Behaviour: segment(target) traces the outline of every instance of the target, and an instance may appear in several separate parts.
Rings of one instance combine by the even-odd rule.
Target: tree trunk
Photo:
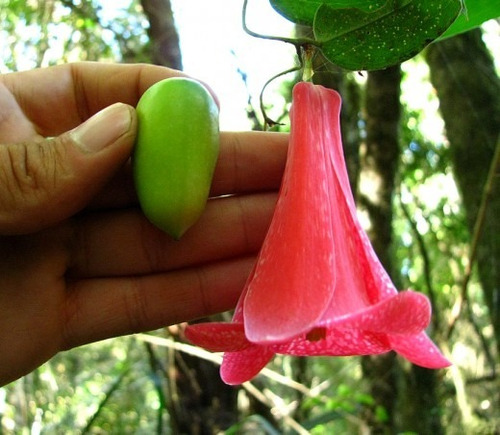
[[[174,352],[174,361],[170,361],[170,369],[172,374],[170,382],[173,405],[170,410],[175,412],[171,417],[172,429],[173,433],[200,435],[210,435],[216,433],[220,433],[238,421],[237,400],[238,389],[224,384],[220,378],[218,366],[212,363],[194,356]]]
[[[361,154],[360,193],[357,200],[368,213],[371,225],[368,234],[376,252],[387,271],[391,274],[392,264],[390,255],[392,240],[392,202],[400,151],[398,134],[400,115],[400,90],[401,73],[399,65],[382,71],[369,72],[366,88],[365,112],[366,124],[366,142]],[[370,381],[372,394],[376,403],[375,409],[385,409],[385,419],[372,412],[368,416],[369,423],[376,433],[390,433],[394,431],[394,416],[397,397],[397,380],[398,366],[393,352],[379,356],[362,357],[363,374]]]
[[[398,400],[397,423],[398,432],[404,432],[422,434],[443,435],[444,431],[441,419],[441,410],[437,393],[439,379],[436,370],[427,369],[418,366],[412,365],[409,371],[404,372],[401,378],[400,388],[405,392]]]
[[[399,160],[400,150],[399,144],[400,100],[400,89],[401,75],[400,66],[395,66],[382,71],[369,72],[366,88],[365,114],[366,118],[366,137],[365,148],[362,152],[361,192],[359,200],[370,216],[371,228],[368,234],[376,252],[387,271],[392,275],[392,263],[390,253],[392,241],[392,220],[393,216],[392,203]]]
[[[382,71],[369,72],[366,88],[365,108],[366,126],[366,144],[362,152],[362,164],[359,202],[369,215],[371,227],[368,231],[371,241],[380,260],[397,285],[398,275],[393,269],[391,250],[393,239],[393,200],[400,156],[399,135],[401,109],[400,98],[401,71],[398,65]],[[393,352],[384,355],[364,357],[362,361],[363,372],[371,384],[371,393],[375,400],[377,409],[384,409],[385,413],[368,415],[372,427],[376,433],[389,433],[411,431],[438,434],[442,433],[442,427],[437,410],[438,404],[435,387],[436,381],[434,372],[413,366],[408,370],[403,369]]]
[[[182,66],[181,53],[179,43],[179,37],[176,29],[170,0],[141,0],[141,4],[145,14],[149,21],[148,35],[150,43],[151,59],[154,64],[161,65],[180,70],[182,70]]]
[[[427,50],[426,57],[430,70],[432,83],[437,92],[450,146],[454,174],[465,206],[468,227],[472,235],[485,185],[485,181],[500,137],[500,80],[496,73],[493,61],[481,37],[481,31],[477,29],[431,45]],[[498,350],[500,350],[500,187],[497,166],[497,176],[488,202],[482,235],[479,240],[477,255],[478,272],[491,318]]]

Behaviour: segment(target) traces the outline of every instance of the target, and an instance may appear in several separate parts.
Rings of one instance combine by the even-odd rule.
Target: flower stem
[[[293,72],[298,71],[302,68],[302,65],[288,69],[273,76],[267,80],[263,87],[259,96],[260,107],[264,120],[264,130],[267,130],[268,125],[270,127],[280,124],[268,117],[265,109],[263,96],[266,88],[273,81],[277,78],[282,76]]]
[[[247,8],[248,0],[244,0],[242,12],[242,26],[245,32],[251,36],[263,39],[279,41],[292,44],[296,47],[297,52],[300,52],[300,48],[306,45],[310,45],[319,46],[320,44],[319,42],[313,39],[307,38],[290,38],[279,36],[273,36],[260,34],[251,30],[247,27],[246,20],[246,12]]]
[[[242,26],[244,31],[251,36],[263,39],[270,40],[279,41],[291,44],[295,47],[300,64],[299,66],[288,69],[275,75],[265,82],[259,97],[260,107],[264,120],[264,130],[267,130],[268,125],[270,127],[280,124],[268,117],[264,106],[263,95],[267,86],[277,78],[292,72],[302,70],[303,71],[302,78],[303,81],[312,81],[313,71],[312,59],[316,51],[315,48],[319,47],[320,43],[314,39],[306,38],[291,38],[276,36],[263,35],[249,29],[246,23],[246,13],[248,4],[248,0],[244,0],[242,11]]]
[[[303,45],[301,51],[300,58],[303,68],[302,80],[308,82],[312,82],[312,78],[314,73],[313,61],[314,55],[316,51],[314,46],[308,45]]]

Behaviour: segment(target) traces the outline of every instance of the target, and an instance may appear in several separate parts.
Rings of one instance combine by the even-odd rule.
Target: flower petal
[[[366,233],[359,222],[354,204],[351,200],[353,195],[342,187],[342,179],[347,178],[344,168],[342,172],[340,162],[334,163],[336,180],[332,181],[336,196],[336,202],[332,207],[331,213],[334,227],[334,239],[336,279],[334,295],[322,319],[341,316],[361,310],[379,302],[384,299],[396,296],[398,293],[390,278],[377,257]],[[332,157],[340,160],[341,156],[334,156],[338,151],[334,151],[333,147],[329,147]]]
[[[393,297],[384,300],[363,310],[350,314],[327,319],[319,324],[328,328],[342,329],[349,328],[375,332],[399,334],[416,334],[421,332],[429,325],[431,314],[431,308],[429,300],[425,295],[411,291],[406,291],[397,294]]]
[[[415,364],[426,368],[435,369],[447,367],[452,363],[445,358],[437,347],[424,332],[419,334],[410,336],[404,335],[390,335],[389,340],[393,349],[411,362]]]
[[[251,345],[245,336],[244,331],[243,323],[233,323],[213,322],[211,323],[202,323],[187,326],[185,330],[185,337],[192,343],[213,352],[233,352],[242,350]]]
[[[342,356],[363,355],[383,353],[392,350],[386,334],[377,333],[355,329],[337,329],[317,328],[314,332],[317,337],[311,337],[311,333],[304,335],[289,342],[278,345],[271,346],[276,353],[299,356]]]
[[[221,378],[226,384],[233,385],[237,385],[247,381],[254,377],[264,368],[274,355],[274,352],[270,349],[264,346],[256,345],[251,345],[244,350],[237,352],[228,352],[224,354],[223,360],[220,371]]]
[[[299,83],[293,88],[292,126],[288,159],[281,189],[274,216],[259,256],[253,279],[248,284],[248,291],[244,305],[244,321],[246,335],[251,342],[266,344],[280,342],[291,338],[312,328],[325,311],[332,296],[335,283],[335,252],[333,248],[334,232],[331,209],[336,200],[330,181],[332,169],[322,139],[318,137],[318,132],[330,133],[329,140],[340,140],[340,132],[333,137],[331,125],[339,124],[340,96],[331,90],[328,98],[324,98],[324,93],[309,83]]]
[[[213,351],[225,351],[221,368],[221,378],[231,386],[250,380],[268,363],[275,353],[303,356],[325,355],[340,356],[378,354],[394,350],[415,364],[430,368],[447,367],[450,363],[424,332],[430,321],[431,305],[424,295],[409,291],[399,293],[377,257],[366,233],[359,222],[344,160],[339,123],[340,97],[336,92],[310,83],[299,83],[293,88],[292,123],[289,153],[277,206],[269,230],[254,268],[246,283],[237,305],[231,324],[221,323],[192,325],[186,329],[186,336],[193,342]]]

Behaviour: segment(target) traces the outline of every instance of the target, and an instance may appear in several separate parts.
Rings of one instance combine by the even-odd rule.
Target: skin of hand
[[[265,235],[272,215],[285,162],[288,138],[282,133],[222,132],[220,154],[212,186],[211,198],[201,219],[180,241],[174,241],[150,224],[139,210],[132,182],[130,162],[137,122],[134,108],[143,92],[156,81],[182,73],[159,66],[77,63],[0,76],[0,386],[31,371],[61,351],[106,338],[149,330],[223,311],[234,307]]]

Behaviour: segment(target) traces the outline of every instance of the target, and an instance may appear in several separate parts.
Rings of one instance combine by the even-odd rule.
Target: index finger
[[[4,75],[1,79],[3,83],[10,91],[20,107],[22,115],[30,120],[40,136],[56,136],[75,127],[102,109],[116,102],[121,102],[135,106],[143,92],[159,80],[176,76],[185,76],[181,72],[164,67],[145,64],[108,64],[93,62],[81,62]]]

